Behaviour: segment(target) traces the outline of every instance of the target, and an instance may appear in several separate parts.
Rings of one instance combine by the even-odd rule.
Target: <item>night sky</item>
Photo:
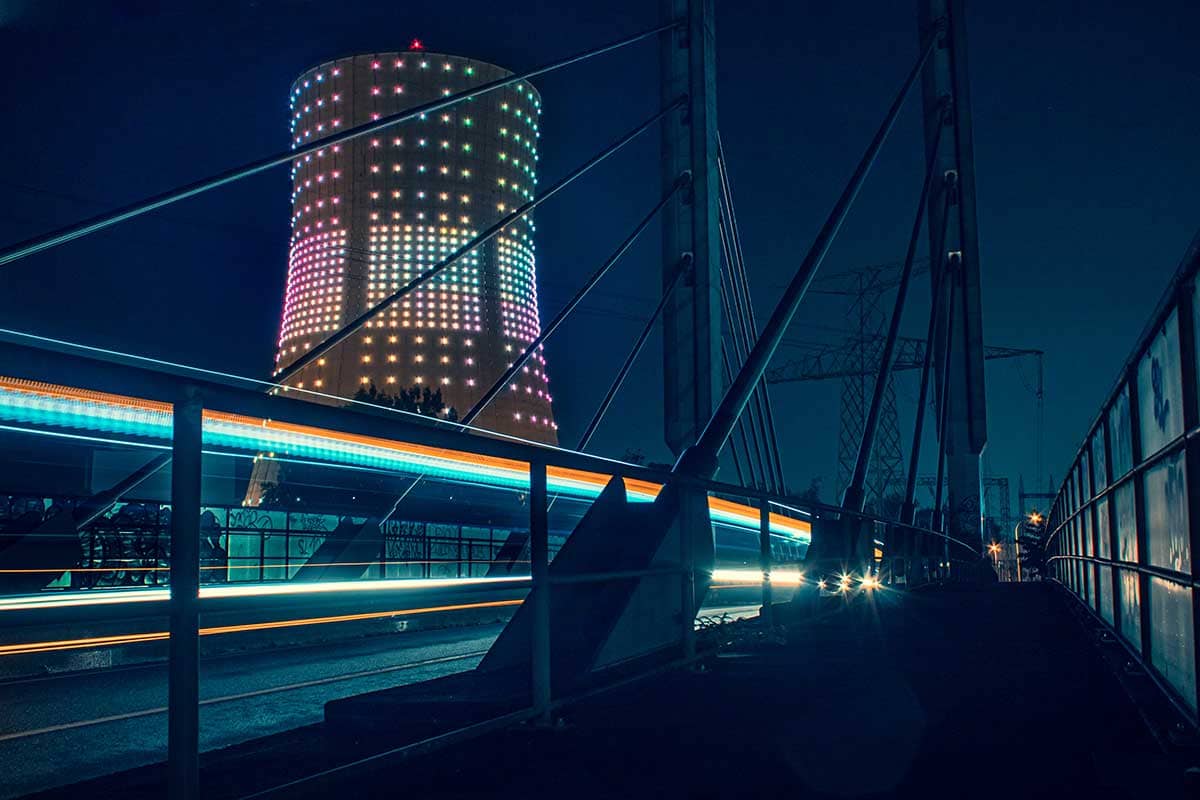
[[[1150,15],[1139,2],[974,2],[969,27],[986,342],[1046,350],[1045,473],[1062,474],[1200,221],[1200,72],[1194,55],[1200,3],[1161,3]],[[0,2],[0,105],[5,109],[0,176],[0,244],[6,244],[287,147],[287,92],[293,78],[310,65],[352,53],[402,49],[417,36],[433,51],[468,55],[520,70],[655,24],[657,3],[309,2],[194,4],[193,10],[160,10],[157,3]],[[779,3],[718,1],[719,112],[759,319],[766,317],[848,176],[916,52],[915,2]],[[282,168],[5,268],[0,276],[0,314],[8,327],[260,377],[270,368],[286,271],[289,178]],[[539,289],[544,322],[660,196],[656,136],[652,134],[539,212]],[[659,245],[649,234],[546,348],[562,441],[573,444],[658,297]],[[649,43],[534,81],[544,97],[541,185],[550,182],[654,111],[658,103],[656,46]],[[902,258],[922,173],[918,106],[910,102],[823,269],[826,274]],[[834,499],[839,386],[825,382],[774,388],[788,481],[798,490],[822,475],[825,500]],[[1035,483],[1034,363],[988,363],[989,441],[986,472]],[[653,460],[668,460],[661,436],[661,349],[654,341],[591,449],[614,457],[635,446]],[[794,342],[837,341],[850,322],[843,297],[813,294],[788,337]],[[923,336],[929,281],[915,285],[902,332]],[[909,373],[898,382],[902,437],[909,437],[917,374]],[[803,352],[789,345],[776,363]]]

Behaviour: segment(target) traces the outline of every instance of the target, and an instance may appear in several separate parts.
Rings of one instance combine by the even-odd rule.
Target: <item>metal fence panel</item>
[[[1183,452],[1179,451],[1147,469],[1143,479],[1145,509],[1146,539],[1148,547],[1147,560],[1150,565],[1184,573],[1190,573],[1191,565],[1188,524],[1187,487]]]
[[[1178,692],[1191,709],[1196,711],[1196,680],[1194,659],[1192,589],[1176,582],[1153,576],[1149,580],[1150,591],[1149,602],[1151,625],[1151,644],[1150,661],[1159,672]]]

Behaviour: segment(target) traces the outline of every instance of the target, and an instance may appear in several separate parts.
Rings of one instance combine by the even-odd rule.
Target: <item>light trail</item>
[[[378,668],[342,674],[212,698],[203,699],[198,703],[201,707],[301,689],[338,682],[437,665],[481,657],[487,653],[486,649],[464,653],[426,659]],[[72,722],[0,735],[0,742],[133,719],[167,713],[168,706],[158,707]]]
[[[532,579],[526,575],[496,577],[407,579],[379,579],[311,582],[260,583],[203,585],[199,592],[200,599],[297,596],[338,593],[373,593],[385,591],[409,591],[484,586],[509,583],[523,585]],[[136,603],[166,603],[170,597],[170,589],[156,588],[95,589],[16,596],[0,599],[0,613],[62,608],[83,607]],[[762,583],[762,572],[752,569],[716,568],[711,575],[712,581],[732,585],[748,585]],[[797,585],[802,582],[802,573],[795,570],[777,570],[771,572],[771,582],[778,585]],[[4,654],[4,646],[0,646],[0,655]]]
[[[763,571],[751,569],[725,569],[719,568],[713,570],[711,578],[714,582],[721,581],[724,585],[715,585],[709,588],[731,588],[739,586],[761,585],[763,578]],[[773,585],[790,586],[796,586],[803,583],[803,573],[795,570],[786,570],[776,571],[772,570],[770,574],[770,581]]]
[[[59,574],[68,572],[77,573],[137,572],[169,572],[171,568],[167,566],[135,566],[83,567],[68,566],[53,568],[0,568],[0,574]],[[458,564],[457,559],[424,559],[422,560],[399,560],[352,562],[333,562],[292,564],[288,567],[341,567],[404,566],[446,564]],[[283,565],[267,564],[200,565],[199,570],[250,570],[275,569]],[[529,560],[515,560],[504,563],[529,564]],[[140,561],[134,558],[114,559],[114,561]],[[485,563],[476,559],[475,564]]]
[[[371,593],[383,591],[413,590],[493,585],[509,582],[522,583],[530,581],[530,577],[518,575],[499,577],[406,579],[381,579],[309,582],[226,584],[200,586],[199,599],[281,596],[332,593]],[[104,605],[139,602],[165,602],[170,599],[169,588],[150,589],[130,588],[126,589],[96,589],[17,596],[0,599],[0,612],[36,609]]]
[[[501,600],[374,612],[284,620],[268,622],[201,628],[199,634],[204,636],[356,621],[476,609],[509,607],[522,604],[523,600]],[[0,645],[0,657],[44,653],[79,649],[125,645],[169,639],[169,631],[154,632],[74,639]]]
[[[484,484],[494,488],[527,490],[529,465],[525,462],[266,419],[205,410],[202,439],[205,445],[276,459],[309,459],[335,466],[352,466]],[[104,435],[104,443],[123,443],[111,437],[124,435],[152,440],[127,442],[162,450],[172,437],[172,409],[169,404],[45,383],[0,377],[0,421],[33,426],[22,429],[11,423],[2,427],[19,432],[80,438],[66,430],[80,430]],[[582,500],[594,500],[611,479],[610,475],[549,465],[546,471],[549,491]],[[710,515],[715,522],[755,531],[759,528],[759,510],[750,506],[710,496]],[[769,525],[773,535],[806,542],[811,538],[810,522],[771,512]],[[634,502],[653,502],[663,485],[625,477],[626,495]]]

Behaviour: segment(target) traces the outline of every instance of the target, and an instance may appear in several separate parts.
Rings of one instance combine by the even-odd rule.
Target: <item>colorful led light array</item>
[[[351,318],[387,298],[464,245],[485,227],[535,197],[542,106],[534,87],[523,81],[372,134],[295,158],[292,167],[292,234],[288,278],[276,358],[277,369],[286,367]],[[440,391],[445,406],[464,414],[540,331],[537,300],[534,220],[527,214],[507,225],[497,236],[416,287],[365,323],[365,328],[290,380],[291,385],[347,396],[372,385],[390,396],[415,386]],[[343,129],[389,116],[510,74],[496,65],[457,56],[411,51],[355,55],[318,65],[301,75],[288,95],[293,145],[318,141]],[[482,427],[550,444],[557,440],[544,354],[540,349],[477,421]]]

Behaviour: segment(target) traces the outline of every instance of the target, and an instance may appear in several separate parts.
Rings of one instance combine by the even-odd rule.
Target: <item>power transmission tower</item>
[[[850,298],[847,314],[852,326],[841,343],[814,347],[808,355],[767,371],[767,383],[837,379],[841,380],[837,489],[840,497],[851,477],[884,342],[882,331],[887,319],[881,302],[885,293],[896,286],[895,264],[884,264],[864,267],[827,276],[820,284],[819,293],[842,295]],[[904,467],[894,388],[894,374],[899,371],[921,369],[927,343],[922,339],[899,337],[893,367],[886,389],[865,490],[868,506],[882,512],[881,501],[890,496],[903,495]],[[1042,394],[1040,385],[1042,350],[987,346],[984,357],[989,360],[1033,356],[1039,362],[1037,395],[1040,408]],[[928,261],[917,266],[917,275],[928,271]]]
[[[841,377],[837,493],[840,497],[852,478],[858,450],[865,426],[869,400],[874,388],[874,376],[882,354],[883,340],[880,334],[888,319],[881,307],[882,295],[889,284],[886,279],[889,267],[866,267],[849,273],[842,292],[852,298],[847,312],[856,334],[843,350],[845,365],[853,368]],[[882,513],[882,501],[889,496],[903,494],[903,464],[894,389],[889,376],[865,485],[866,507]]]
[[[1012,516],[1010,483],[1008,478],[986,476],[982,479],[983,487],[983,510],[986,518],[996,523],[999,528],[999,537],[1009,536],[1017,520]],[[934,493],[936,478],[929,476],[919,476],[917,482],[919,488],[928,490],[931,501],[935,495]]]

